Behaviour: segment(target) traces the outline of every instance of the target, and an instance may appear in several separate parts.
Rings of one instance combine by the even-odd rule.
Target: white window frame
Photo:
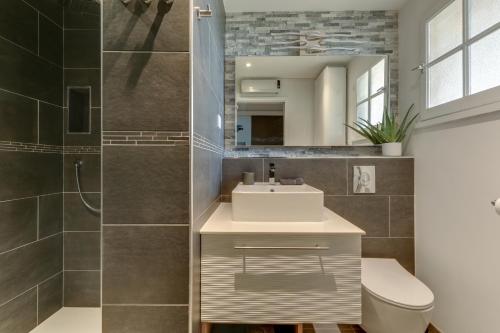
[[[469,0],[455,0],[462,1],[463,11],[463,40],[460,45],[431,61],[429,61],[429,23],[450,5],[455,1],[449,0],[437,10],[425,21],[425,34],[424,38],[425,46],[425,71],[423,104],[426,110],[422,113],[420,127],[438,124],[493,112],[500,111],[500,86],[495,87],[475,94],[471,94],[470,89],[470,55],[471,45],[496,31],[500,30],[500,22],[494,25],[471,38],[469,29],[470,17]],[[429,73],[431,67],[436,64],[446,59],[462,50],[463,74],[463,97],[434,107],[429,107],[430,94]]]
[[[384,64],[384,73],[385,71],[384,80],[384,87],[380,89],[371,96],[372,69],[383,60],[379,61],[372,66],[366,71],[357,77],[356,82],[356,121],[358,121],[358,107],[368,101],[368,121],[372,124],[371,120],[372,112],[371,100],[376,97],[380,95],[385,93],[384,98],[384,108],[389,110],[390,106],[389,100],[390,96],[389,77],[389,60],[387,56],[383,58]],[[358,102],[357,97],[359,92],[357,89],[357,83],[360,78],[366,74],[368,75],[368,97]]]

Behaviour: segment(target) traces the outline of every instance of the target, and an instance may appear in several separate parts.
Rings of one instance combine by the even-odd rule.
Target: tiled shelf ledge
[[[344,147],[236,147],[225,150],[225,158],[248,158],[257,157],[286,158],[321,158],[344,157],[381,157],[381,146],[346,146]]]

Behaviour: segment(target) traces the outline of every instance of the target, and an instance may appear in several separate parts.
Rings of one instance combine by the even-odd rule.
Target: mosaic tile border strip
[[[171,131],[103,131],[103,145],[127,145],[150,146],[182,146],[189,145],[190,140],[190,136],[189,132]]]
[[[17,151],[30,152],[51,153],[63,153],[64,146],[29,143],[9,141],[0,141],[0,151]]]
[[[218,146],[219,145],[213,143],[208,139],[196,133],[193,133],[193,146],[198,148],[201,149],[209,151],[222,155],[224,155],[224,147]]]
[[[343,157],[356,157],[361,156],[365,157],[370,156],[374,157],[381,156],[381,146],[346,146],[344,147],[236,147],[226,150],[224,156],[226,158],[245,158],[254,157],[287,158],[320,158]]]
[[[99,146],[64,146],[64,154],[100,154],[101,152],[101,147]]]

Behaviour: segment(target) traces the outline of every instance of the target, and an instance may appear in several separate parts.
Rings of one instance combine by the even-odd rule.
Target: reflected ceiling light
[[[252,67],[252,63],[248,62],[246,64],[247,69],[248,68]]]

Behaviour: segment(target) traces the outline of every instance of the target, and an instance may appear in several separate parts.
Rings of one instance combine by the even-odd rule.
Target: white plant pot
[[[393,156],[397,157],[398,156],[402,156],[402,143],[400,142],[396,142],[394,143],[386,143],[382,144],[382,152],[383,156]]]

